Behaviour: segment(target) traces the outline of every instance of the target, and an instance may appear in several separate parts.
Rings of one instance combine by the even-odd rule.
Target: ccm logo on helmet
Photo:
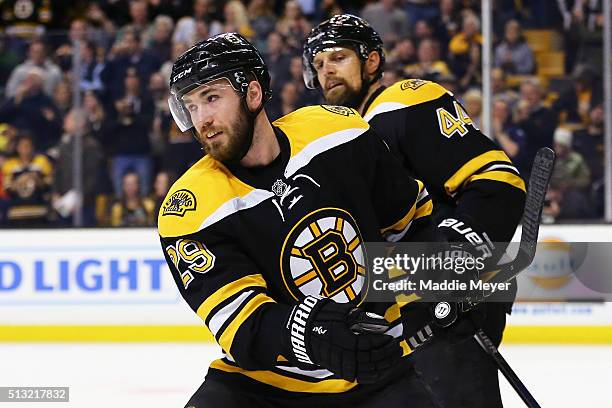
[[[172,82],[176,82],[179,78],[180,79],[186,75],[190,73],[193,67],[189,67],[189,68],[181,72],[173,77]]]

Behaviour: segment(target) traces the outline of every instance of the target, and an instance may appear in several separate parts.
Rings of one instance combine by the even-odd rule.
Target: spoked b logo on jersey
[[[484,266],[472,257],[465,257],[463,253],[450,253],[443,244],[421,243],[403,243],[365,242],[353,217],[347,211],[337,208],[322,208],[307,214],[293,226],[284,241],[280,261],[281,274],[285,287],[296,301],[310,295],[327,297],[341,303],[352,302],[359,304],[365,302],[394,302],[404,296],[412,296],[412,299],[427,301],[453,300],[453,296],[463,299],[465,292],[482,290],[476,285],[471,285],[470,281]]]
[[[366,296],[368,289],[368,278],[366,256],[363,239],[354,219],[346,210],[330,207],[312,211],[295,224],[286,237],[281,251],[280,268],[283,281],[288,291],[295,300],[299,300],[309,295],[322,296],[341,303],[352,302],[360,304]]]

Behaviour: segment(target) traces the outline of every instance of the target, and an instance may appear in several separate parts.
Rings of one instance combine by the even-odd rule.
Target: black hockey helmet
[[[270,76],[266,65],[260,53],[251,43],[238,33],[224,33],[212,37],[196,44],[180,56],[173,65],[170,80],[170,93],[169,104],[171,112],[179,128],[183,132],[193,127],[190,116],[182,102],[182,96],[205,83],[225,77],[239,94],[246,95],[248,84],[254,77],[260,84],[264,93],[263,103],[267,102],[271,98]]]
[[[348,46],[355,50],[363,62],[367,59],[370,52],[375,51],[379,53],[381,61],[374,81],[378,79],[382,76],[383,67],[385,59],[382,40],[380,36],[367,21],[354,15],[348,14],[341,14],[333,17],[321,23],[312,29],[304,44],[303,53],[303,71],[304,81],[307,88],[314,89],[319,86],[316,72],[312,64],[315,55],[325,49],[340,46]]]

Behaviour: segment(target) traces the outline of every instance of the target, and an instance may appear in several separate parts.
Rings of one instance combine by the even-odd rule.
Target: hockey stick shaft
[[[532,171],[529,180],[524,210],[521,223],[522,227],[521,238],[517,255],[513,261],[499,266],[499,271],[488,281],[493,282],[507,282],[516,277],[520,272],[528,267],[534,259],[539,231],[540,221],[548,185],[552,174],[555,158],[554,152],[548,148],[542,148],[537,153],[532,167]]]
[[[522,221],[522,230],[519,251],[515,259],[508,264],[502,265],[499,273],[490,280],[507,282],[512,279],[531,264],[535,256],[540,221],[548,184],[552,175],[555,156],[551,149],[543,148],[538,151],[532,168]],[[474,336],[476,340],[485,352],[490,356],[494,363],[523,401],[530,408],[541,408],[538,403],[501,354],[497,348],[481,328]]]
[[[482,330],[478,330],[474,336],[476,340],[482,348],[491,358],[497,367],[501,372],[526,405],[528,408],[541,408],[539,404],[507,362],[503,357],[497,348],[489,338]]]

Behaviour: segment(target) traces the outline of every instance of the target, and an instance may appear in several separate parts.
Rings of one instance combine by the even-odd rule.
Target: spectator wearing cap
[[[533,53],[527,42],[521,32],[520,23],[516,20],[511,20],[506,23],[504,39],[495,49],[495,53],[494,66],[502,69],[509,74],[527,75],[535,73],[535,62]]]
[[[572,149],[572,132],[568,129],[559,126],[554,133],[554,150],[557,156],[547,196],[548,202],[545,209],[545,214],[557,220],[562,219],[589,218],[593,216],[594,211],[589,202],[586,191],[590,183],[590,172],[586,163],[581,155]]]
[[[590,171],[583,157],[572,149],[572,131],[563,127],[558,127],[554,133],[554,149],[557,156],[555,166],[551,180],[551,188],[572,189],[580,191],[584,191],[589,186],[590,180]]]
[[[411,31],[411,26],[409,17],[405,11],[398,7],[396,0],[383,0],[368,4],[362,11],[361,16],[370,23],[379,34],[385,43],[391,43],[395,41],[399,38],[405,37],[409,35]]]
[[[28,49],[28,57],[26,61],[16,67],[12,72],[8,80],[5,91],[7,97],[15,97],[21,84],[32,71],[32,68],[37,68],[40,73],[42,81],[42,89],[47,96],[51,96],[56,85],[60,81],[62,74],[60,68],[49,59],[47,55],[46,45],[41,40],[35,40],[30,45]]]
[[[28,134],[21,134],[16,143],[16,156],[6,160],[2,167],[4,189],[8,197],[9,206],[6,217],[8,226],[28,226],[32,227],[46,225],[48,221],[49,209],[49,192],[52,180],[53,166],[47,157],[36,152],[34,141]]]

